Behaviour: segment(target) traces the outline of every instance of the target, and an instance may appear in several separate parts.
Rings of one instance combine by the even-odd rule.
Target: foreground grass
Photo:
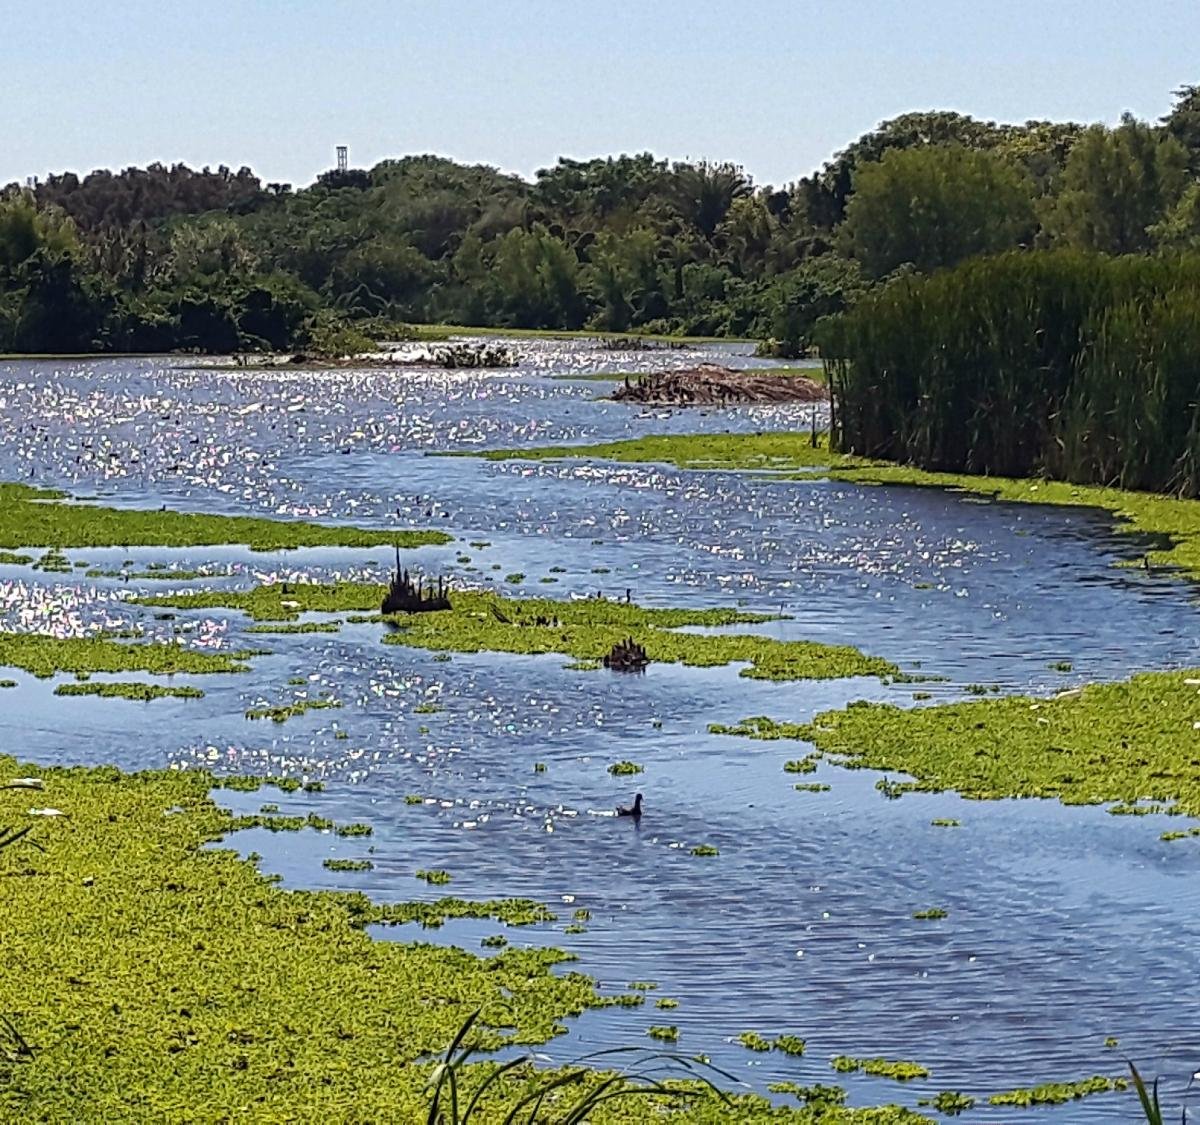
[[[815,449],[808,434],[791,433],[707,435],[654,435],[639,439],[584,446],[561,446],[489,451],[479,455],[491,460],[535,460],[583,458],[621,462],[669,464],[680,468],[801,472],[854,483],[914,485],[954,489],[990,496],[1003,501],[1098,508],[1112,512],[1120,519],[1119,532],[1168,537],[1170,546],[1146,552],[1150,563],[1178,568],[1190,578],[1200,579],[1200,501],[1161,495],[1055,481],[1005,478],[930,472],[831,452],[823,436]]]
[[[583,975],[550,971],[569,956],[553,949],[507,950],[492,958],[420,943],[376,942],[363,929],[368,923],[422,916],[399,908],[374,907],[363,895],[284,891],[231,851],[205,849],[236,823],[207,795],[213,779],[200,772],[120,773],[113,768],[43,770],[43,800],[63,814],[39,821],[27,838],[40,845],[0,848],[5,907],[0,913],[0,1007],[25,1046],[0,1050],[0,1116],[7,1120],[106,1120],[139,1121],[423,1120],[433,1059],[477,1008],[481,1046],[542,1042],[564,1030],[560,1019],[607,1003]],[[712,1095],[701,1095],[680,1117],[696,1121],[834,1121],[884,1124],[922,1120],[904,1109],[856,1110],[818,1118],[810,1111],[774,1109],[751,1094],[734,1099],[732,1108]],[[526,1065],[494,1085],[497,1102],[511,1099],[544,1078]],[[24,825],[29,795],[0,789],[0,823]],[[642,1120],[645,1106],[614,1105],[594,1120]],[[506,905],[447,902],[448,913],[503,914]],[[0,756],[0,777],[31,774],[36,768]],[[484,1063],[464,1077],[488,1075],[495,1065]]]
[[[0,548],[37,547],[61,548],[74,547],[149,546],[187,547],[208,545],[243,544],[258,552],[301,547],[362,547],[398,545],[407,548],[446,543],[452,537],[437,531],[379,531],[287,520],[112,508],[66,503],[64,493],[15,484],[0,484]]]
[[[797,739],[812,742],[826,755],[837,756],[844,767],[899,771],[912,775],[917,782],[890,785],[893,796],[908,789],[953,790],[974,799],[1030,797],[1055,798],[1070,804],[1120,803],[1111,811],[1135,815],[1156,811],[1200,816],[1200,736],[1194,726],[1200,719],[1200,672],[1145,673],[1120,683],[1091,685],[1078,692],[1052,699],[1013,697],[914,709],[859,702],[842,711],[822,713],[809,724],[780,723],[759,717],[719,732],[761,739]]]
[[[598,661],[630,634],[643,644],[652,661],[704,667],[746,662],[744,677],[775,680],[820,679],[859,676],[901,677],[897,666],[848,646],[833,646],[807,641],[782,641],[750,634],[700,634],[675,632],[685,626],[728,626],[769,621],[771,617],[728,610],[651,609],[605,600],[559,601],[538,598],[511,599],[487,592],[455,592],[453,610],[392,618],[385,642],[442,652],[500,652],[531,655],[557,653],[583,661]],[[143,597],[139,604],[184,609],[229,608],[244,611],[257,621],[294,619],[305,611],[337,612],[378,610],[386,588],[367,584],[340,583],[325,585],[291,585],[285,595],[279,586],[261,586],[246,592],[210,591]]]

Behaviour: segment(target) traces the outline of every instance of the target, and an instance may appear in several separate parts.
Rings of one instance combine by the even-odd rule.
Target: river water
[[[125,602],[132,594],[293,578],[384,577],[388,551],[305,550],[263,555],[235,548],[70,550],[73,563],[209,571],[206,581],[93,579],[0,566],[0,626],[66,634],[131,625],[207,647],[270,647],[248,675],[192,677],[205,699],[148,703],[53,697],[53,685],[17,673],[0,715],[3,747],[37,763],[113,763],[125,768],[204,765],[219,773],[295,774],[325,781],[322,794],[217,793],[223,804],[250,812],[265,803],[373,825],[369,841],[251,830],[233,841],[291,886],[361,889],[382,900],[523,895],[551,904],[559,922],[504,931],[510,942],[562,946],[609,992],[636,980],[658,982],[643,1008],[590,1011],[544,1051],[555,1062],[598,1048],[641,1043],[650,1024],[677,1024],[680,1051],[704,1053],[760,1091],[771,1081],[842,1082],[856,1105],[915,1099],[946,1088],[973,1094],[1124,1071],[1126,1053],[1162,1080],[1174,1105],[1200,1060],[1200,850],[1159,841],[1166,817],[1119,817],[1049,801],[966,802],[951,794],[883,798],[872,772],[819,767],[829,792],[796,792],[782,765],[807,747],[707,735],[706,725],[762,713],[795,721],[863,697],[911,704],[914,687],[867,680],[773,684],[739,678],[738,670],[655,666],[636,679],[568,670],[562,656],[435,655],[381,643],[378,625],[344,626],[338,635],[246,636],[244,617],[223,610],[162,616]],[[407,555],[415,565],[514,595],[626,594],[647,606],[736,606],[790,616],[760,627],[769,636],[848,643],[944,681],[919,685],[935,702],[963,698],[968,684],[1044,693],[1140,670],[1200,665],[1200,627],[1192,589],[1163,575],[1114,566],[1141,548],[1102,512],[992,503],[950,492],[585,461],[496,463],[427,453],[676,433],[808,428],[811,406],[680,412],[643,410],[601,400],[606,385],[577,377],[606,370],[646,370],[704,359],[752,366],[748,345],[612,354],[583,341],[520,341],[521,366],[493,372],[423,370],[244,371],[150,359],[0,363],[0,478],[58,487],[108,504],[312,518],[376,527],[441,527],[457,541]],[[934,1076],[908,1084],[834,1074],[828,1059],[839,1054],[917,1060]],[[1105,1095],[1038,1113],[1039,1119],[1078,1122],[1132,1120],[1131,1096]],[[246,721],[244,710],[324,690],[344,704],[275,725]],[[471,949],[503,926],[476,921],[382,932],[381,939],[451,941]],[[742,1031],[805,1037],[805,1057],[752,1053],[735,1041]],[[330,873],[322,859],[368,855],[372,872]],[[646,795],[640,826],[610,815],[638,789]],[[412,877],[419,867],[451,871],[449,888],[429,887]],[[637,779],[613,779],[605,767],[623,758],[645,766]],[[1021,1111],[979,1108],[959,1120],[1014,1121]],[[591,912],[584,933],[564,933],[577,908]],[[913,911],[943,907],[946,921],[914,921]],[[719,857],[692,857],[695,844],[717,846]],[[930,826],[940,816],[963,821],[953,831]]]

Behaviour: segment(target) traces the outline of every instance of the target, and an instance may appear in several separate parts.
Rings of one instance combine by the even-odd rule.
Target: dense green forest
[[[1112,254],[1148,254],[1200,247],[1200,87],[1178,90],[1174,110],[1156,125],[1127,118],[1117,128],[1043,122],[1004,126],[954,113],[911,113],[883,123],[808,177],[782,188],[758,186],[734,164],[668,163],[645,154],[585,161],[561,160],[531,181],[429,155],[384,161],[371,169],[325,173],[307,189],[260,181],[248,168],[193,171],[181,165],[57,175],[28,187],[9,185],[0,195],[0,352],[53,352],[334,348],[412,323],[754,336],[784,355],[810,347],[815,323],[899,282],[985,253],[1065,249]]]

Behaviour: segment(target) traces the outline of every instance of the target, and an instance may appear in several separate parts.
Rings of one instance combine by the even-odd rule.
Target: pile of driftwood
[[[603,659],[604,667],[615,671],[626,672],[634,672],[643,671],[650,662],[644,647],[637,643],[630,637],[614,645],[610,652]]]
[[[756,403],[817,402],[828,399],[828,391],[824,385],[806,377],[797,375],[775,375],[758,371],[740,371],[717,365],[703,364],[696,367],[637,376],[632,382],[628,376],[612,395],[614,400],[651,405],[690,406],[722,406]]]
[[[440,575],[435,586],[431,579],[427,585],[423,578],[410,576],[407,570],[401,570],[398,549],[397,551],[397,569],[381,607],[381,612],[386,615],[402,613],[417,613],[450,610],[449,588]]]

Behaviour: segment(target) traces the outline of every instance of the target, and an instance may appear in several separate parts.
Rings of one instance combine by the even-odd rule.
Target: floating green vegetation
[[[431,870],[421,869],[415,872],[415,877],[424,881],[431,885],[445,885],[452,881],[452,876],[448,871],[437,869]]]
[[[1113,1078],[1094,1076],[1080,1081],[1061,1083],[1047,1083],[1033,1088],[1017,1089],[993,1095],[988,1099],[989,1104],[1024,1107],[1061,1104],[1095,1094],[1128,1089],[1128,1081],[1121,1077]]]
[[[538,581],[542,584],[553,584],[559,582],[558,578],[550,576],[543,576]]]
[[[749,665],[740,674],[751,678],[777,680],[841,678],[851,676],[902,676],[897,666],[848,646],[831,646],[809,641],[781,641],[751,634],[687,633],[676,631],[685,627],[714,627],[762,623],[776,618],[730,609],[652,609],[605,599],[567,601],[539,598],[506,598],[490,592],[462,591],[455,593],[453,610],[388,618],[393,631],[385,635],[384,642],[438,651],[538,654],[559,653],[581,660],[600,661],[618,643],[633,635],[645,648],[651,661],[709,667],[738,663]],[[345,612],[372,608],[380,603],[386,590],[383,586],[340,583],[328,585],[296,584],[284,592],[278,583],[246,591],[207,591],[140,598],[139,604],[182,609],[232,608],[246,613],[256,620],[288,620],[308,611]]]
[[[806,1041],[793,1035],[785,1034],[776,1037],[772,1042],[773,1049],[779,1050],[788,1055],[798,1057],[804,1054],[806,1047]]]
[[[336,835],[343,837],[363,837],[373,835],[373,829],[370,825],[363,823],[352,823],[338,826],[334,829]]]
[[[1200,827],[1186,830],[1163,832],[1159,838],[1163,841],[1174,841],[1182,839],[1193,838],[1200,836]]]
[[[615,776],[624,776],[635,775],[643,772],[643,767],[639,764],[627,760],[623,760],[610,764],[607,768],[607,772]]]
[[[932,698],[932,694],[930,692],[922,691],[917,691],[912,693],[912,699],[915,701],[926,701]]]
[[[1194,728],[1200,672],[1147,672],[1124,682],[1089,685],[1073,694],[1051,699],[1015,697],[906,710],[885,704],[866,704],[820,715],[810,724],[772,724],[768,737],[786,737],[812,742],[828,755],[840,756],[839,765],[884,770],[900,770],[918,779],[914,784],[927,791],[955,790],[970,798],[1054,797],[1071,804],[1119,803],[1140,808],[1143,800],[1171,806],[1164,811],[1200,816],[1200,748]]]
[[[106,637],[68,638],[16,633],[0,633],[0,666],[16,667],[43,679],[58,673],[111,673],[146,672],[154,674],[243,672],[249,670],[245,660],[250,654],[243,652],[216,653],[188,649],[173,643],[125,644]]]
[[[490,547],[491,545],[490,541],[476,540],[468,542],[470,547],[477,550],[481,550]]]
[[[771,1042],[758,1033],[753,1031],[747,1031],[738,1035],[737,1039],[739,1043],[748,1049],[755,1051],[769,1051],[771,1048]]]
[[[32,564],[34,560],[33,556],[5,551],[0,551],[0,565],[20,566]]]
[[[1073,669],[1073,662],[1064,660],[1051,663],[1049,667],[1051,670],[1063,673],[1070,673]]]
[[[633,1007],[638,1007],[644,1005],[645,999],[645,995],[638,993],[627,993],[605,998],[606,1006]]]
[[[50,800],[69,815],[38,825],[39,849],[0,850],[6,907],[0,914],[0,1007],[34,1048],[19,1066],[6,1067],[0,1090],[0,1118],[7,1120],[186,1119],[204,1105],[251,1105],[262,1120],[344,1118],[347,1104],[366,1120],[423,1121],[431,1063],[474,1011],[482,1010],[475,1030],[484,1048],[550,1040],[567,1017],[603,1004],[588,977],[551,971],[570,956],[557,950],[515,949],[484,959],[450,946],[373,940],[364,929],[371,924],[438,921],[446,917],[495,917],[514,922],[545,919],[545,907],[526,902],[375,905],[364,894],[284,891],[231,850],[206,847],[231,831],[233,818],[208,798],[212,777],[197,770],[126,775],[108,768],[38,770]],[[0,823],[24,819],[29,797],[0,790]],[[4,758],[0,774],[28,774],[33,768]]]
[[[815,772],[818,767],[820,755],[809,755],[804,758],[799,760],[790,760],[784,763],[784,772],[799,774],[806,774]]]
[[[408,805],[420,805],[424,803],[424,799],[422,796],[414,794],[408,794],[405,798],[405,803]]]
[[[918,1099],[918,1105],[930,1107],[947,1116],[955,1116],[972,1108],[976,1103],[976,1099],[970,1096],[964,1095],[957,1091],[943,1091],[932,1097]]]
[[[252,708],[245,711],[245,718],[251,720],[269,719],[276,723],[282,723],[292,718],[299,717],[312,710],[342,708],[341,702],[330,698],[300,699],[290,704],[273,707]]]
[[[302,623],[286,623],[260,624],[247,627],[246,632],[254,634],[337,634],[340,630],[340,624],[336,622],[306,622]],[[306,682],[300,679],[300,683]]]
[[[674,1043],[678,1041],[679,1035],[679,1031],[677,1026],[671,1025],[669,1026],[651,1026],[647,1031],[647,1035],[652,1038],[661,1041]]]
[[[1109,1036],[1104,1041],[1104,1046],[1111,1049],[1117,1047],[1119,1044],[1119,1040],[1117,1037]]]
[[[579,922],[574,922],[567,924],[564,928],[564,934],[573,935],[587,932],[587,927],[583,924]]]
[[[0,679],[0,689],[16,688],[18,685],[17,681],[9,679]]]
[[[276,814],[280,812],[280,805],[273,803],[265,803],[260,807],[259,812],[262,814]]]
[[[931,821],[931,825],[935,827],[952,828],[961,827],[961,821],[951,818],[936,818]]]
[[[660,997],[655,1002],[655,1007],[659,1009],[673,1009],[678,1007],[678,1000],[670,997]]]
[[[535,773],[542,773],[546,772],[547,768],[546,764],[542,762],[537,762],[534,766]]]
[[[435,702],[427,701],[416,705],[413,709],[413,714],[431,714],[440,713],[446,710],[444,706]]]
[[[806,1086],[790,1081],[771,1083],[767,1088],[772,1093],[793,1095],[809,1108],[821,1111],[833,1110],[844,1105],[846,1100],[846,1091],[841,1087],[823,1084],[815,1084]],[[895,1122],[925,1120],[914,1116],[901,1116],[891,1118]],[[838,1114],[837,1119],[844,1120],[853,1120]],[[881,1125],[887,1119],[880,1117]],[[888,1111],[880,1109],[881,1114]]]
[[[657,982],[649,981],[634,981],[629,983],[627,987],[632,990],[639,991],[646,991],[655,990],[659,987]]]
[[[502,948],[508,945],[508,938],[502,934],[486,935],[480,942],[481,946],[485,948]]]
[[[347,859],[327,858],[322,862],[325,868],[335,872],[361,872],[373,870],[374,865],[371,861],[363,859]]]
[[[563,665],[564,670],[575,671],[595,671],[603,666],[602,661],[597,659],[591,660],[582,660],[570,662]]]
[[[714,846],[705,844],[701,844],[691,848],[690,853],[692,856],[703,857],[712,857],[720,854],[718,849]]]
[[[343,741],[349,739],[349,733],[343,729],[338,729],[334,731],[334,736],[335,740]]]
[[[292,677],[287,680],[288,686],[307,686],[308,680],[304,677]]]
[[[578,921],[586,921],[590,920],[592,916],[590,910],[586,908],[577,908],[573,914],[573,918]]]
[[[0,547],[17,548],[34,545],[50,548],[122,546],[126,545],[174,547],[243,544],[258,552],[303,547],[364,547],[397,545],[406,548],[450,542],[451,536],[438,531],[378,531],[294,521],[130,509],[118,509],[63,502],[65,494],[18,484],[0,484]]]
[[[104,683],[87,683],[63,684],[56,687],[54,694],[58,696],[98,696],[104,698],[118,698],[139,701],[148,701],[163,698],[197,699],[204,697],[204,692],[193,687],[165,687],[160,685],[135,682],[106,682]]]
[[[611,572],[609,567],[601,566],[591,567],[591,573],[596,574],[607,574]]]
[[[823,792],[830,791],[831,786],[823,783],[794,783],[793,789],[802,792]]]
[[[912,913],[912,917],[917,920],[939,920],[948,917],[948,912],[944,909],[934,907]]]
[[[868,1075],[893,1079],[899,1081],[906,1081],[929,1077],[930,1071],[925,1067],[909,1061],[896,1061],[879,1058],[860,1059],[848,1056],[837,1056],[832,1060],[831,1065],[835,1071],[846,1073],[860,1071]]]
[[[53,548],[44,553],[33,565],[32,569],[50,573],[71,573],[74,568],[69,559],[58,549]],[[4,486],[0,485],[0,504],[1,506]],[[0,511],[4,510],[0,506]]]
[[[504,581],[511,584],[519,584],[523,582],[526,576],[521,572],[514,572],[505,576]]]

